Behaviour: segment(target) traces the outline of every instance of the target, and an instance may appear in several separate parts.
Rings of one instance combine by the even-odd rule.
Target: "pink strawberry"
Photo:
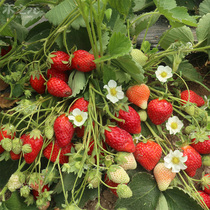
[[[67,145],[64,147],[60,148],[59,146],[57,140],[53,141],[55,142],[50,142],[48,146],[44,149],[43,154],[44,156],[52,162],[55,162],[58,156],[59,152],[60,149],[61,149],[60,155],[59,158],[59,163],[61,164],[68,163],[68,161],[69,157],[64,154],[66,154],[71,152],[72,143],[71,145],[71,143]]]
[[[53,77],[49,79],[47,83],[47,89],[50,94],[57,97],[67,97],[71,95],[72,94],[72,90],[71,89],[68,85],[67,83],[66,83],[62,80],[56,77]]]
[[[70,70],[70,66],[69,62],[70,56],[66,53],[62,51],[55,51],[57,52],[52,52],[49,57],[50,57],[49,60],[51,64],[51,68],[55,69],[59,71],[65,71]]]
[[[63,114],[59,116],[58,116],[55,121],[54,124],[54,130],[55,134],[59,147],[64,147],[70,144],[72,138],[75,130],[72,123],[70,122],[68,117],[64,114]]]
[[[156,125],[162,124],[164,122],[171,116],[173,111],[173,107],[172,104],[164,99],[160,100],[158,99],[154,99],[149,102],[147,110],[147,113],[151,121]]]
[[[109,146],[118,151],[131,152],[132,154],[135,150],[135,146],[132,137],[128,132],[123,129],[120,128],[116,126],[113,127],[109,126],[108,127],[110,130],[111,131],[105,130],[105,141]]]
[[[137,134],[141,132],[141,122],[139,114],[130,106],[127,108],[129,108],[128,112],[121,109],[120,109],[118,118],[124,120],[124,122],[121,122],[117,121],[118,126],[123,129],[132,134]]]
[[[62,80],[67,83],[68,81],[68,75],[64,70],[64,72],[56,70],[57,69],[48,69],[47,72],[47,77],[48,79],[52,77],[56,77]]]
[[[186,162],[185,163],[187,167],[185,170],[187,174],[191,177],[195,176],[196,172],[196,170],[202,166],[202,160],[201,156],[192,146],[188,145],[182,147],[183,152],[183,156],[187,156],[188,157]]]
[[[40,94],[44,94],[45,92],[45,87],[46,89],[45,82],[46,82],[43,76],[38,72],[33,72],[30,78],[30,83],[32,87],[36,92]]]
[[[15,130],[14,126],[10,124],[6,124],[2,126],[0,130],[0,142],[5,138],[13,139],[14,138],[16,134],[14,130]],[[4,152],[4,148],[0,145],[0,154]]]
[[[207,138],[194,138],[191,140],[192,142],[191,146],[199,153],[202,154],[210,154],[210,135],[208,135]]]
[[[210,195],[210,174],[208,173],[209,174],[205,174],[201,179],[201,184],[202,190],[206,193]]]
[[[186,104],[187,100],[188,101],[192,103],[195,103],[198,107],[203,106],[205,103],[204,99],[193,91],[191,90],[187,91],[189,90],[185,90],[181,92],[181,99],[185,101],[182,101],[181,103],[182,105]]]
[[[172,172],[171,169],[166,168],[164,164],[165,163],[158,163],[154,168],[153,172],[154,174],[155,179],[157,183],[158,187],[160,191],[165,191],[168,187],[173,179],[175,178],[176,174],[177,173]]]
[[[96,64],[94,63],[94,59],[95,59],[93,54],[91,54],[88,52],[84,50],[78,50],[73,53],[74,57],[73,57],[71,62],[72,68],[74,68],[79,71],[86,72],[88,72],[94,70],[96,68]]]
[[[198,192],[202,198],[201,202],[204,204],[204,202],[209,209],[210,207],[210,195],[209,195],[203,191],[201,190],[199,191]]]
[[[138,106],[143,109],[146,109],[147,107],[147,103],[150,95],[150,91],[148,86],[146,84],[142,84],[140,85],[136,85],[129,87],[127,91],[126,92],[126,96],[127,96],[129,101],[134,104]]]
[[[83,98],[85,97],[80,97],[82,98],[78,98],[70,108],[69,110],[69,114],[71,112],[76,108],[78,108],[82,111],[87,112],[88,111],[88,107],[89,103],[88,101]]]
[[[26,163],[30,164],[33,163],[40,151],[43,145],[43,138],[40,131],[41,130],[35,129],[28,134],[27,134],[23,140],[23,156],[26,162]],[[31,149],[30,152],[26,153],[28,148],[29,145]],[[27,148],[26,150],[24,149]]]
[[[162,153],[162,149],[160,146],[160,145],[153,141],[149,140],[145,143],[143,142],[139,142],[136,146],[136,150],[134,153],[134,155],[138,163],[140,163],[146,170],[151,171],[159,161],[161,157]]]

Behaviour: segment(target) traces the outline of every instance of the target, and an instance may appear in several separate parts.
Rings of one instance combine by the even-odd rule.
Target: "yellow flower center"
[[[80,115],[77,115],[75,118],[77,122],[81,122],[83,119],[84,118]]]
[[[112,96],[116,96],[117,93],[116,88],[110,88],[110,92]]]
[[[167,76],[167,73],[163,71],[160,75],[162,76],[160,77],[164,77],[163,78]]]
[[[178,127],[177,123],[176,122],[172,122],[171,125],[172,130],[173,129],[177,129]]]
[[[172,158],[172,163],[177,164],[180,162],[179,158],[175,157]]]

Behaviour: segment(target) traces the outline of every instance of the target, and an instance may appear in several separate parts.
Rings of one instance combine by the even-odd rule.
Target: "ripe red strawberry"
[[[49,61],[51,64],[51,68],[55,69],[59,71],[65,71],[70,70],[70,66],[69,62],[70,56],[66,53],[62,51],[55,51],[57,52],[52,52],[49,56]]]
[[[54,124],[54,130],[55,134],[59,147],[64,147],[68,145],[70,143],[74,133],[74,129],[75,130],[72,123],[70,122],[68,117],[64,114],[63,114],[59,116],[58,116],[55,121]]]
[[[127,107],[129,108],[128,112],[121,109],[120,109],[118,118],[124,120],[124,122],[121,122],[117,121],[118,126],[123,129],[132,134],[137,134],[141,132],[141,122],[139,114],[130,106]]]
[[[210,136],[209,134],[207,138],[209,139],[201,138],[197,140],[197,138],[194,138],[191,140],[192,142],[191,146],[198,152],[201,154],[210,154]]]
[[[1,48],[1,55],[2,57],[8,53],[12,48],[12,46],[10,45],[8,46],[7,46],[3,48]]]
[[[62,80],[56,77],[53,77],[49,79],[47,83],[47,89],[50,94],[57,97],[67,97],[71,95],[72,94],[72,90],[71,89],[68,85],[67,83],[66,83]]]
[[[44,149],[43,154],[46,158],[52,162],[55,162],[59,153],[60,148],[61,150],[59,158],[59,163],[61,164],[68,163],[69,157],[64,154],[66,154],[71,152],[71,148],[72,144],[71,143],[62,148],[59,147],[57,140],[53,141],[55,142],[50,142],[48,146]]]
[[[78,108],[82,111],[87,112],[88,110],[88,108],[89,102],[82,97],[78,99],[77,99],[71,107],[70,106],[69,113],[71,112],[76,108]]]
[[[21,156],[21,153],[17,154],[15,154],[11,149],[10,154],[10,156],[12,160],[19,160]]]
[[[72,59],[71,64],[72,68],[74,68],[79,71],[86,72],[88,72],[94,70],[96,68],[96,64],[94,63],[94,59],[95,59],[93,54],[91,54],[88,52],[84,50],[78,50],[73,53],[74,57]]]
[[[158,99],[154,99],[149,102],[147,110],[147,113],[151,121],[156,125],[162,124],[163,123],[171,116],[173,111],[173,107],[172,104],[164,99],[160,100]]]
[[[188,157],[186,162],[185,163],[187,167],[185,170],[187,174],[191,177],[195,176],[196,172],[196,170],[202,166],[202,160],[201,156],[192,146],[188,145],[182,147],[183,152],[183,156],[187,156]]]
[[[208,173],[209,174],[205,174],[201,179],[201,184],[202,190],[206,193],[210,195],[210,174]]]
[[[202,198],[203,198],[201,202],[204,204],[204,202],[209,209],[210,207],[210,195],[209,195],[203,191],[202,190],[198,191],[198,192]]]
[[[113,127],[109,126],[107,127],[112,131],[105,130],[105,142],[111,147],[117,151],[131,152],[132,154],[135,150],[135,146],[131,135],[126,131],[116,126]]]
[[[30,83],[32,87],[36,92],[40,94],[44,94],[45,92],[45,87],[46,89],[45,82],[46,82],[43,76],[38,72],[33,72],[30,78]]]
[[[0,130],[0,142],[5,138],[13,139],[14,138],[16,134],[14,130],[15,129],[13,125],[10,124],[6,124],[2,126]],[[0,154],[4,152],[4,148],[0,145]]]
[[[32,192],[33,195],[35,199],[36,201],[39,195],[39,191],[33,189]],[[44,185],[41,191],[42,192],[46,191],[45,190],[49,191],[50,189],[48,185]]]
[[[138,163],[140,163],[146,170],[151,171],[156,165],[159,161],[161,157],[162,153],[162,149],[160,146],[160,145],[153,141],[149,140],[145,143],[143,142],[139,142],[136,146],[136,150],[134,153],[134,155]]]
[[[129,87],[127,91],[126,92],[126,96],[127,96],[129,101],[134,104],[138,106],[143,109],[146,109],[147,107],[147,103],[150,95],[150,91],[148,86],[146,84],[142,84],[140,85],[136,85]]]
[[[176,174],[177,173],[172,172],[172,170],[165,167],[164,163],[158,163],[154,168],[153,172],[154,174],[155,179],[157,183],[158,187],[160,191],[165,191],[168,187],[173,179],[175,178]]]
[[[53,68],[47,70],[47,77],[48,79],[52,77],[56,77],[62,80],[67,83],[68,81],[68,75],[64,70],[64,72],[56,70],[57,69],[51,69]]]
[[[40,151],[43,145],[43,138],[41,134],[41,131],[37,129],[33,129],[29,134],[27,134],[23,140],[23,156],[26,162],[26,163],[30,164],[33,163]],[[31,148],[31,152],[27,153],[26,153],[28,149],[28,146],[32,147]]]
[[[185,90],[181,92],[181,99],[185,101],[181,102],[182,105],[186,104],[185,100],[186,101],[190,101],[188,102],[194,103],[199,107],[204,105],[205,103],[204,99],[193,91],[191,90],[190,89],[188,93],[188,90]]]

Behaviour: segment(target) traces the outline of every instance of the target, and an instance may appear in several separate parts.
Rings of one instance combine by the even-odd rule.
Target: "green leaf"
[[[47,12],[45,16],[52,24],[57,26],[58,25],[63,22],[68,15],[76,8],[76,6],[73,2],[72,0],[65,0],[56,6],[48,12]],[[81,26],[85,27],[85,23],[82,17],[83,16],[79,16],[71,25],[73,28],[77,29]]]
[[[80,93],[81,90],[83,90],[86,84],[86,81],[85,74],[82,72],[76,70],[72,72],[69,77],[68,84],[72,90],[72,94],[71,96],[73,97]]]
[[[182,209],[187,210],[201,210],[203,209],[192,197],[183,190],[180,188],[175,188],[175,187],[172,189],[168,189],[165,191],[163,191],[163,193],[167,201],[169,209],[172,210]]]
[[[153,5],[154,4],[152,0],[134,0],[135,7],[134,5],[133,10],[135,12],[137,12],[148,7],[149,6]]]
[[[102,57],[95,60],[96,63],[99,62],[105,61],[113,59],[115,59],[129,53],[130,52],[132,48],[132,44],[131,41],[126,35],[119,32],[117,33],[113,33],[110,39],[108,46],[108,54]]]
[[[135,36],[139,35],[140,31],[141,32],[148,27],[150,27],[154,24],[155,24],[158,19],[159,19],[160,15],[161,14],[151,14],[147,15],[141,18],[135,22],[134,35],[137,35]],[[139,16],[135,17],[138,18],[138,17]]]
[[[163,39],[162,39],[160,44],[163,49],[167,49],[170,45],[176,41],[180,41],[184,43],[190,42],[193,43],[194,41],[194,37],[192,32],[190,28],[186,26],[181,26],[183,27],[174,28],[167,31],[163,34]]]
[[[156,210],[169,210],[167,202],[165,196],[161,193],[160,197],[159,198],[158,204]]]
[[[186,79],[190,81],[194,81],[195,82],[200,81],[198,82],[203,82],[202,76],[199,74],[193,66],[192,64],[188,63],[188,61],[186,61],[182,62],[179,66],[178,72],[179,71],[180,73],[180,71],[182,72],[182,76]]]
[[[210,40],[210,13],[209,13],[205,15],[199,20],[198,26],[196,30],[196,34],[197,36],[198,42],[202,42],[206,40]]]
[[[112,1],[114,0],[108,0],[109,3],[112,8],[117,9],[119,13],[127,16],[130,10],[132,3],[132,1],[130,0],[118,0]]]
[[[165,16],[170,22],[171,25],[177,26],[177,23],[185,24],[191,26],[197,26],[196,17],[190,16],[188,13],[186,8],[184,7],[177,6],[176,1],[174,0],[169,0],[171,1],[165,0],[154,0],[156,6],[161,14]]]
[[[119,208],[125,208],[135,210],[155,210],[158,203],[160,195],[160,191],[157,187],[156,181],[153,179],[151,175],[145,172],[141,172],[143,173],[138,173],[134,175],[131,181],[128,185],[131,189],[134,195],[130,198],[124,199],[118,199],[116,203],[116,209]]]
[[[115,60],[118,66],[119,67],[121,68],[133,78],[133,79],[139,83],[143,83],[144,77],[144,71],[142,67],[136,62],[134,61],[130,55],[126,55],[121,57],[120,57],[116,60]]]
[[[104,64],[103,71],[103,83],[106,84],[112,79],[112,80],[116,80],[116,75],[115,71],[116,69],[111,66],[105,65]]]
[[[199,8],[199,14],[202,16],[208,13],[210,13],[210,0],[204,0],[204,1],[200,3]]]
[[[26,202],[25,204],[24,202],[24,198],[22,197],[20,197],[20,195],[18,191],[14,191],[16,192],[13,192],[10,198],[6,201],[5,200],[5,204],[6,208],[13,210],[18,210],[22,209],[27,210],[38,210],[36,209],[38,208],[33,205],[27,206]]]
[[[12,31],[16,31],[18,41],[21,42],[23,42],[25,39],[28,33],[28,32],[27,28],[26,28],[20,24],[14,21],[12,21],[10,25],[11,25],[11,29]]]

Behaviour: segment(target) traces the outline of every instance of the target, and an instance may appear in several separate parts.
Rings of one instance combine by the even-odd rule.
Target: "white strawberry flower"
[[[78,127],[82,126],[84,124],[88,117],[88,113],[86,112],[84,112],[77,108],[76,108],[72,111],[72,115],[70,115],[68,116],[69,120],[73,120],[73,124],[77,126]]]
[[[170,134],[174,134],[179,133],[183,126],[183,124],[181,120],[178,120],[180,119],[176,116],[172,116],[174,117],[170,117],[167,122],[166,125],[166,129],[168,130]]]
[[[117,86],[117,85],[116,81],[112,80],[111,79],[108,83],[108,85],[104,85],[104,88],[107,89],[108,93],[106,96],[106,98],[110,100],[113,103],[115,103],[119,101],[119,100],[124,98],[124,91],[123,93],[122,88],[121,86]]]
[[[172,151],[171,149],[168,155],[164,157],[164,164],[166,168],[171,169],[172,169],[172,172],[177,173],[181,171],[179,170],[184,170],[188,167],[184,164],[187,160],[187,156],[183,156],[183,153],[178,150]]]
[[[164,66],[160,65],[155,72],[157,79],[161,82],[167,82],[167,79],[171,78],[173,76],[172,71],[172,69],[168,66]]]

